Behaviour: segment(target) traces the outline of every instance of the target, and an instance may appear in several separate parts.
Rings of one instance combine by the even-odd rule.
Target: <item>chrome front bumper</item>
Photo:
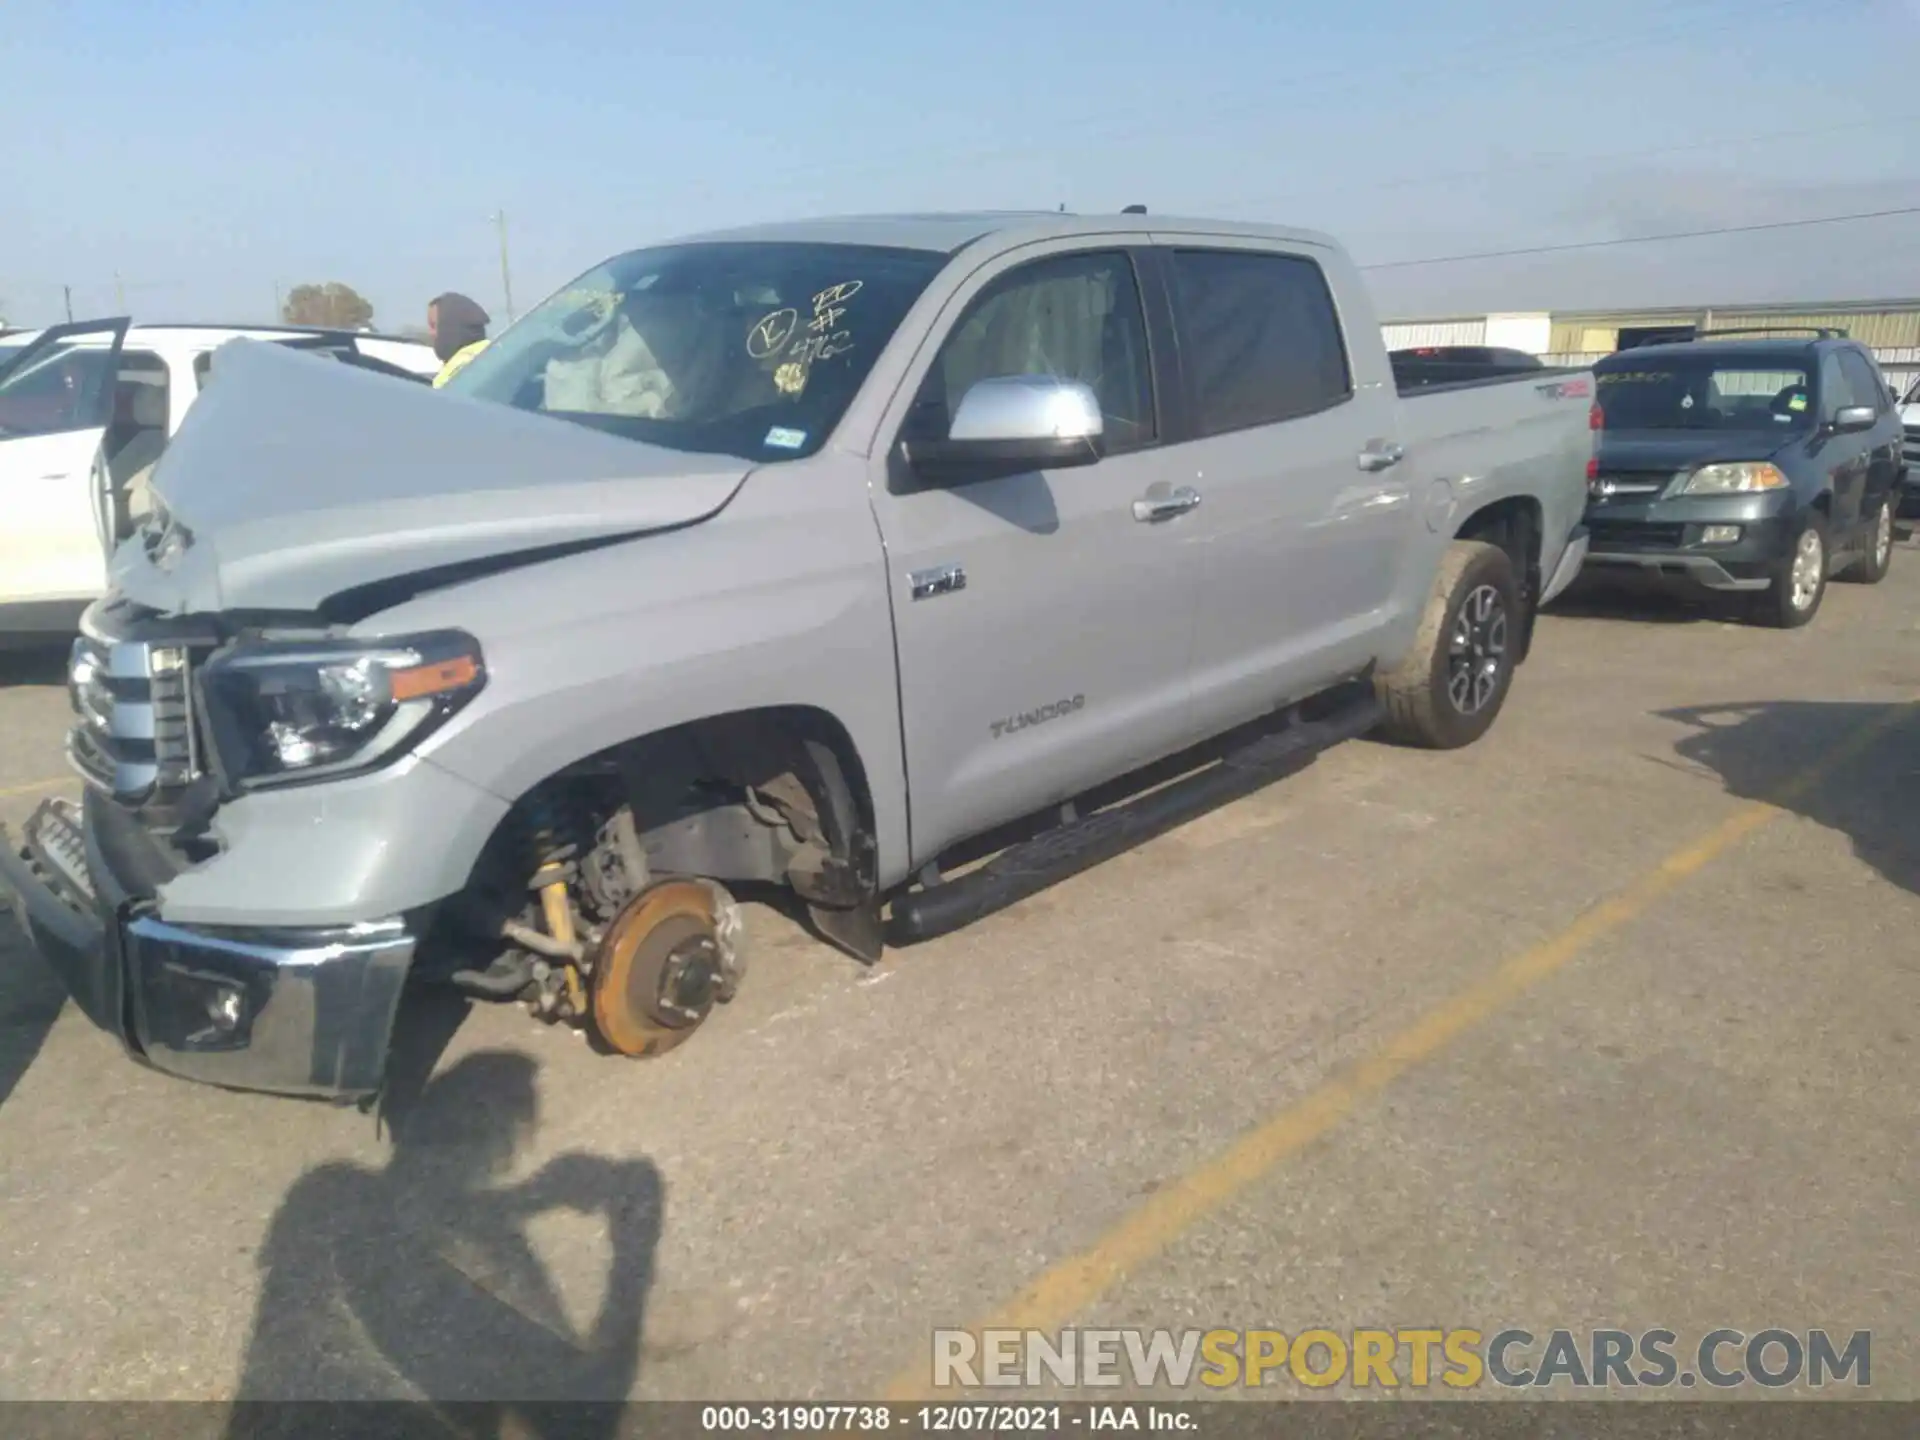
[[[230,1088],[346,1100],[371,1097],[383,1084],[391,1032],[416,943],[399,919],[347,927],[282,930],[187,928],[168,923],[117,874],[101,841],[98,808],[112,803],[89,791],[85,813],[68,801],[47,801],[29,818],[18,841],[0,828],[0,883],[17,893],[16,913],[32,944],[54,969],[79,1008],[98,1026],[114,1034],[131,1055],[168,1074]]]

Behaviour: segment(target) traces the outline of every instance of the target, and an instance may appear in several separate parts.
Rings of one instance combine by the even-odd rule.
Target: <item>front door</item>
[[[1209,731],[1252,719],[1366,664],[1391,620],[1398,576],[1418,522],[1410,486],[1412,462],[1400,459],[1392,388],[1356,384],[1321,255],[1306,246],[1294,254],[1224,240],[1181,242],[1164,250],[1193,440],[1180,448],[1190,485],[1203,497],[1194,532],[1201,558],[1193,690],[1195,717]]]
[[[1879,418],[1874,429],[1859,436],[1866,455],[1866,467],[1860,511],[1863,522],[1876,519],[1883,500],[1898,501],[1893,493],[1898,483],[1901,468],[1902,428],[1895,414],[1890,390],[1865,351],[1845,350],[1840,353],[1840,364],[1857,404],[1873,408]],[[1862,536],[1862,547],[1871,547],[1876,541],[1870,529]]]
[[[1828,430],[1818,442],[1817,459],[1827,468],[1832,493],[1828,554],[1859,547],[1864,496],[1870,468],[1870,438],[1867,432],[1835,433]],[[1820,383],[1821,401],[1819,416],[1823,429],[1830,425],[1840,410],[1862,404],[1875,405],[1875,397],[1870,394],[1863,399],[1855,395],[1852,379],[1841,367],[1839,352],[1829,351],[1821,361]]]
[[[1195,602],[1186,517],[1134,505],[1168,488],[1140,285],[1127,237],[1104,237],[1104,249],[1040,246],[988,263],[956,292],[936,329],[939,348],[916,363],[882,435],[873,499],[889,565],[915,864],[935,858],[952,844],[1179,749],[1189,737],[1188,672]],[[906,471],[899,440],[942,437],[963,395],[979,379],[1026,374],[1084,381],[1100,397],[1108,454],[1095,464],[999,477],[948,488],[924,488]]]
[[[91,599],[103,589],[111,525],[103,443],[112,415],[120,353],[128,322],[123,319],[69,324],[50,328],[0,369],[0,504],[5,504],[6,522],[0,525],[0,604],[25,607]]]

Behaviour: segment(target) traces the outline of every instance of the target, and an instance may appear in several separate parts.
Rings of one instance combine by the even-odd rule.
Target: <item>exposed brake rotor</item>
[[[731,992],[714,893],[703,881],[667,879],[635,895],[607,927],[591,965],[591,1015],[597,1035],[614,1051],[636,1057],[662,1054],[683,1042],[706,1018],[715,1002]]]

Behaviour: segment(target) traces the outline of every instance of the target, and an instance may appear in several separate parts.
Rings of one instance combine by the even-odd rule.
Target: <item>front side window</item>
[[[55,342],[0,380],[0,438],[48,435],[88,428],[99,423],[97,397],[108,382],[107,365],[111,352],[105,347]]]
[[[505,331],[446,384],[443,390],[560,418],[671,449],[728,454],[756,461],[778,461],[811,455],[825,443],[907,311],[947,260],[934,252],[818,243],[720,242],[635,250],[588,272]]]
[[[1805,366],[1708,358],[1635,359],[1627,351],[1616,361],[1595,367],[1605,430],[1614,431],[1662,431],[1699,430],[1792,432],[1810,428],[1815,420],[1810,375]]]
[[[909,426],[910,434],[944,438],[966,391],[984,379],[1037,375],[1084,383],[1094,391],[1102,410],[1105,448],[1111,453],[1139,447],[1155,437],[1154,405],[1144,314],[1131,261],[1122,251],[1065,255],[1029,263],[997,277],[973,302],[943,344],[918,393]]]
[[[1174,250],[1171,265],[1181,328],[1182,354],[1199,434],[1212,435],[1306,416],[1340,404],[1352,395],[1351,376],[1338,315],[1320,265],[1309,258],[1252,251]]]
[[[1840,366],[1848,382],[1852,397],[1850,403],[1871,408],[1881,414],[1888,408],[1890,399],[1888,388],[1880,379],[1870,361],[1858,351],[1847,350],[1840,352]]]

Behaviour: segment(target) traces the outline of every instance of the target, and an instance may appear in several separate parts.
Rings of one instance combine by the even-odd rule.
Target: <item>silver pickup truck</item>
[[[862,962],[998,909],[1364,732],[1440,749],[1474,742],[1493,722],[1528,646],[1535,610],[1576,572],[1595,418],[1591,374],[1533,368],[1435,384],[1397,383],[1359,275],[1336,243],[1312,233],[1204,222],[1046,214],[869,218],[733,232],[626,253],[590,271],[511,328],[439,393],[243,340],[216,353],[216,376],[153,473],[154,513],[119,552],[70,662],[82,803],[47,802],[0,851],[21,919],[82,1010],[145,1063],[210,1084],[347,1099],[377,1094],[404,983],[444,981],[578,1027],[615,1054],[659,1054],[688,1037],[744,973],[737,894],[754,885],[783,889],[821,937]]]

